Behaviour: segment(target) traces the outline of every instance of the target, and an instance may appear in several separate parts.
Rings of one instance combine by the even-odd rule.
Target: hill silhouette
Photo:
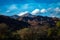
[[[14,31],[14,28],[16,30],[24,28],[29,26],[31,25],[26,22],[20,21],[19,21],[15,19],[11,18],[7,16],[0,15],[0,24],[3,23],[7,24],[9,27],[10,29],[11,27]]]

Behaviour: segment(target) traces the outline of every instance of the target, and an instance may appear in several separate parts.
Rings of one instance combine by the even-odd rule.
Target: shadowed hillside
[[[7,16],[0,15],[0,23],[5,23],[6,24],[11,28],[15,29],[16,30],[24,28],[29,26],[31,25],[26,22],[16,20]]]

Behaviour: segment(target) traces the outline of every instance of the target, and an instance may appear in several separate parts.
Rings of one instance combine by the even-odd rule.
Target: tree
[[[0,25],[0,40],[20,40],[19,35],[15,32],[17,31],[13,32],[15,31],[10,31],[12,30],[7,28],[10,26],[6,25],[8,24],[2,23]]]
[[[40,27],[34,27],[32,28],[25,28],[17,31],[17,32],[20,36],[22,40],[40,40],[41,38],[41,40],[45,38],[46,40],[47,35],[47,31],[40,29]]]

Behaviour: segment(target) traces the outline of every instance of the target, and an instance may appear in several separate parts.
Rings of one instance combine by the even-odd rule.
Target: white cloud
[[[52,17],[58,17],[56,16],[60,15],[60,8],[58,7],[54,8],[49,8],[48,7],[47,12],[51,14],[49,15]]]
[[[60,8],[58,7],[57,6],[54,10],[57,17],[58,16],[60,15]]]
[[[51,14],[50,17],[57,17],[53,14]]]
[[[48,7],[47,12],[58,13],[60,12],[60,8],[58,7],[54,8],[49,8]]]
[[[17,5],[12,5],[9,7],[8,8],[6,12],[8,13],[13,10],[18,9],[16,6]]]
[[[55,10],[56,12],[60,12],[60,8],[58,7],[56,7]]]
[[[32,11],[31,14],[34,15],[40,12],[40,10],[38,9],[36,9]]]
[[[60,15],[60,8],[58,7],[54,8],[52,15],[53,14],[57,16]]]
[[[18,14],[16,15],[21,16],[25,14],[30,12],[26,11],[25,12],[21,12]]]
[[[9,8],[9,10],[17,9],[16,5],[11,5]]]
[[[53,10],[52,9],[52,8],[48,8],[47,11]]]
[[[41,9],[40,12],[42,13],[46,13],[48,11],[45,9]]]
[[[11,11],[9,10],[5,11],[8,13]]]
[[[55,17],[57,16],[52,15],[54,16],[50,16],[54,18]]]

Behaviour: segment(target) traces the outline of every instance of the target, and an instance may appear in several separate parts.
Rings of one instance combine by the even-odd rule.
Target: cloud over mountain
[[[48,11],[45,9],[41,9],[40,12],[42,13],[46,13]]]
[[[21,16],[25,14],[29,13],[33,15],[42,14],[47,15],[48,13],[50,17],[57,17],[59,13],[60,16],[60,8],[58,7],[54,7],[56,8],[50,8],[44,9],[46,8],[42,9],[44,8],[40,9],[35,9],[31,12],[26,11],[22,12],[21,12],[17,15]]]
[[[38,9],[36,9],[31,12],[32,15],[36,15],[36,14],[40,13],[40,10]]]
[[[60,13],[60,8],[58,7],[57,7],[53,10],[57,13]]]
[[[23,12],[18,13],[20,14],[16,14],[19,16],[23,16],[25,14],[30,13],[27,11]]]
[[[47,11],[47,9],[40,9],[42,10],[38,9],[36,9],[32,11],[31,14],[34,15],[42,13],[46,13]]]

